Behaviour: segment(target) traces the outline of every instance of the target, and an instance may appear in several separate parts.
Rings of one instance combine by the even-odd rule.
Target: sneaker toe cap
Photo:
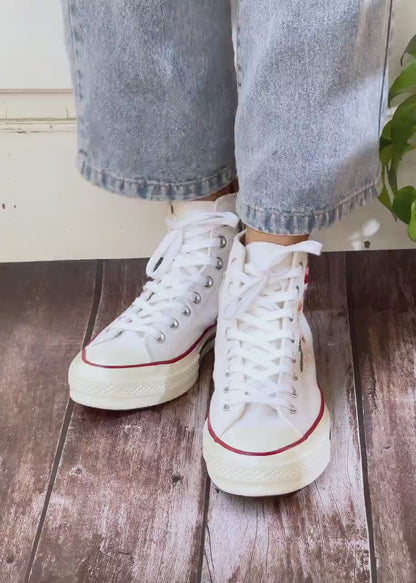
[[[258,422],[242,419],[237,422],[222,435],[221,440],[230,447],[238,451],[250,453],[265,453],[277,451],[290,445],[298,441],[302,437],[301,433],[290,425],[283,419],[275,417],[273,420],[269,419],[266,421]]]
[[[107,341],[94,341],[85,347],[83,357],[84,362],[97,366],[131,366],[149,363],[151,360],[141,337],[123,333],[118,336]]]

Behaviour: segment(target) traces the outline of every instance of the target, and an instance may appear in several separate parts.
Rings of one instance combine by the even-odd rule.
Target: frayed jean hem
[[[187,181],[179,182],[169,182],[139,178],[129,179],[116,175],[105,169],[99,169],[86,162],[84,155],[79,154],[76,161],[78,170],[84,178],[95,185],[117,194],[149,200],[159,201],[172,200],[191,200],[208,196],[229,185],[236,177],[236,168],[229,166],[223,166],[214,173],[206,177],[196,177]]]
[[[301,213],[262,208],[246,203],[240,194],[237,201],[237,212],[242,222],[248,226],[256,230],[272,234],[282,234],[295,235],[308,234],[322,229],[331,226],[356,208],[361,206],[378,196],[380,187],[380,178],[377,178],[369,184],[346,198],[341,203],[334,207],[326,210],[307,213]]]

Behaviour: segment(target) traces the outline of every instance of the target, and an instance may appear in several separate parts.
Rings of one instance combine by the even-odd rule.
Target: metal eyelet
[[[288,409],[291,414],[295,414],[297,412],[297,408],[293,405],[291,404]]]
[[[231,407],[230,406],[228,403],[225,403],[223,406],[223,410],[225,411],[229,411]]]
[[[170,322],[170,327],[173,328],[178,328],[179,326],[179,321],[177,319],[173,318],[171,324]]]
[[[185,306],[182,312],[182,314],[186,316],[190,316],[191,314],[191,309],[187,306]]]
[[[223,261],[221,257],[217,257],[216,260],[217,260],[216,264],[216,268],[219,270],[223,268]]]
[[[220,244],[220,248],[225,248],[227,244],[227,240],[225,236],[221,235],[219,237]]]
[[[205,285],[203,286],[210,289],[213,285],[214,281],[212,277],[211,276],[207,276]]]
[[[201,296],[198,292],[194,292],[194,296],[193,301],[194,304],[199,304],[201,301]]]
[[[166,339],[165,333],[161,332],[155,337],[155,341],[159,343],[161,343],[165,341]]]

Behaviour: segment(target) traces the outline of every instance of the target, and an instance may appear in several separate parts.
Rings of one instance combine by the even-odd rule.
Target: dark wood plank
[[[379,583],[408,583],[416,580],[416,506],[415,502],[416,482],[416,257],[415,251],[353,253],[348,257],[351,326],[355,347],[356,373],[361,389],[365,438],[367,449],[367,464],[378,578]]]
[[[75,407],[38,550],[30,578],[30,582],[76,582],[101,583],[137,581],[141,583],[161,581],[186,582],[194,579],[199,562],[206,481],[201,458],[201,432],[206,414],[213,356],[205,358],[199,383],[185,396],[176,401],[155,408],[127,413],[115,413]],[[144,263],[135,261],[105,262],[102,298],[97,321],[97,331],[107,323],[138,294],[144,278]]]
[[[206,532],[202,581],[220,583],[229,581],[301,583],[315,581],[336,582],[369,581],[369,548],[362,482],[361,463],[346,300],[344,254],[326,254],[320,258],[311,262],[311,281],[307,304],[309,320],[313,328],[318,369],[318,377],[323,388],[332,417],[332,461],[323,476],[311,486],[293,495],[279,498],[249,499],[229,496],[211,487]]]
[[[68,399],[67,386],[67,363],[82,343],[88,322],[93,300],[96,262],[69,262],[65,263],[5,264],[0,265],[0,424],[1,477],[0,502],[0,580],[9,583],[23,581],[43,507]]]

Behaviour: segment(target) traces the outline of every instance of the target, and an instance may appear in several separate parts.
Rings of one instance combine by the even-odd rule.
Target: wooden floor
[[[144,261],[74,262],[0,265],[0,583],[111,583],[208,582],[283,583],[416,582],[416,252],[329,253],[312,261],[307,306],[314,333],[319,376],[332,416],[332,460],[325,474],[313,485],[289,497],[248,499],[223,494],[209,483],[201,457],[201,433],[211,390],[212,354],[204,359],[199,382],[185,397],[160,407],[123,414],[84,408],[68,401],[66,368],[78,349],[136,296],[144,280]]]

